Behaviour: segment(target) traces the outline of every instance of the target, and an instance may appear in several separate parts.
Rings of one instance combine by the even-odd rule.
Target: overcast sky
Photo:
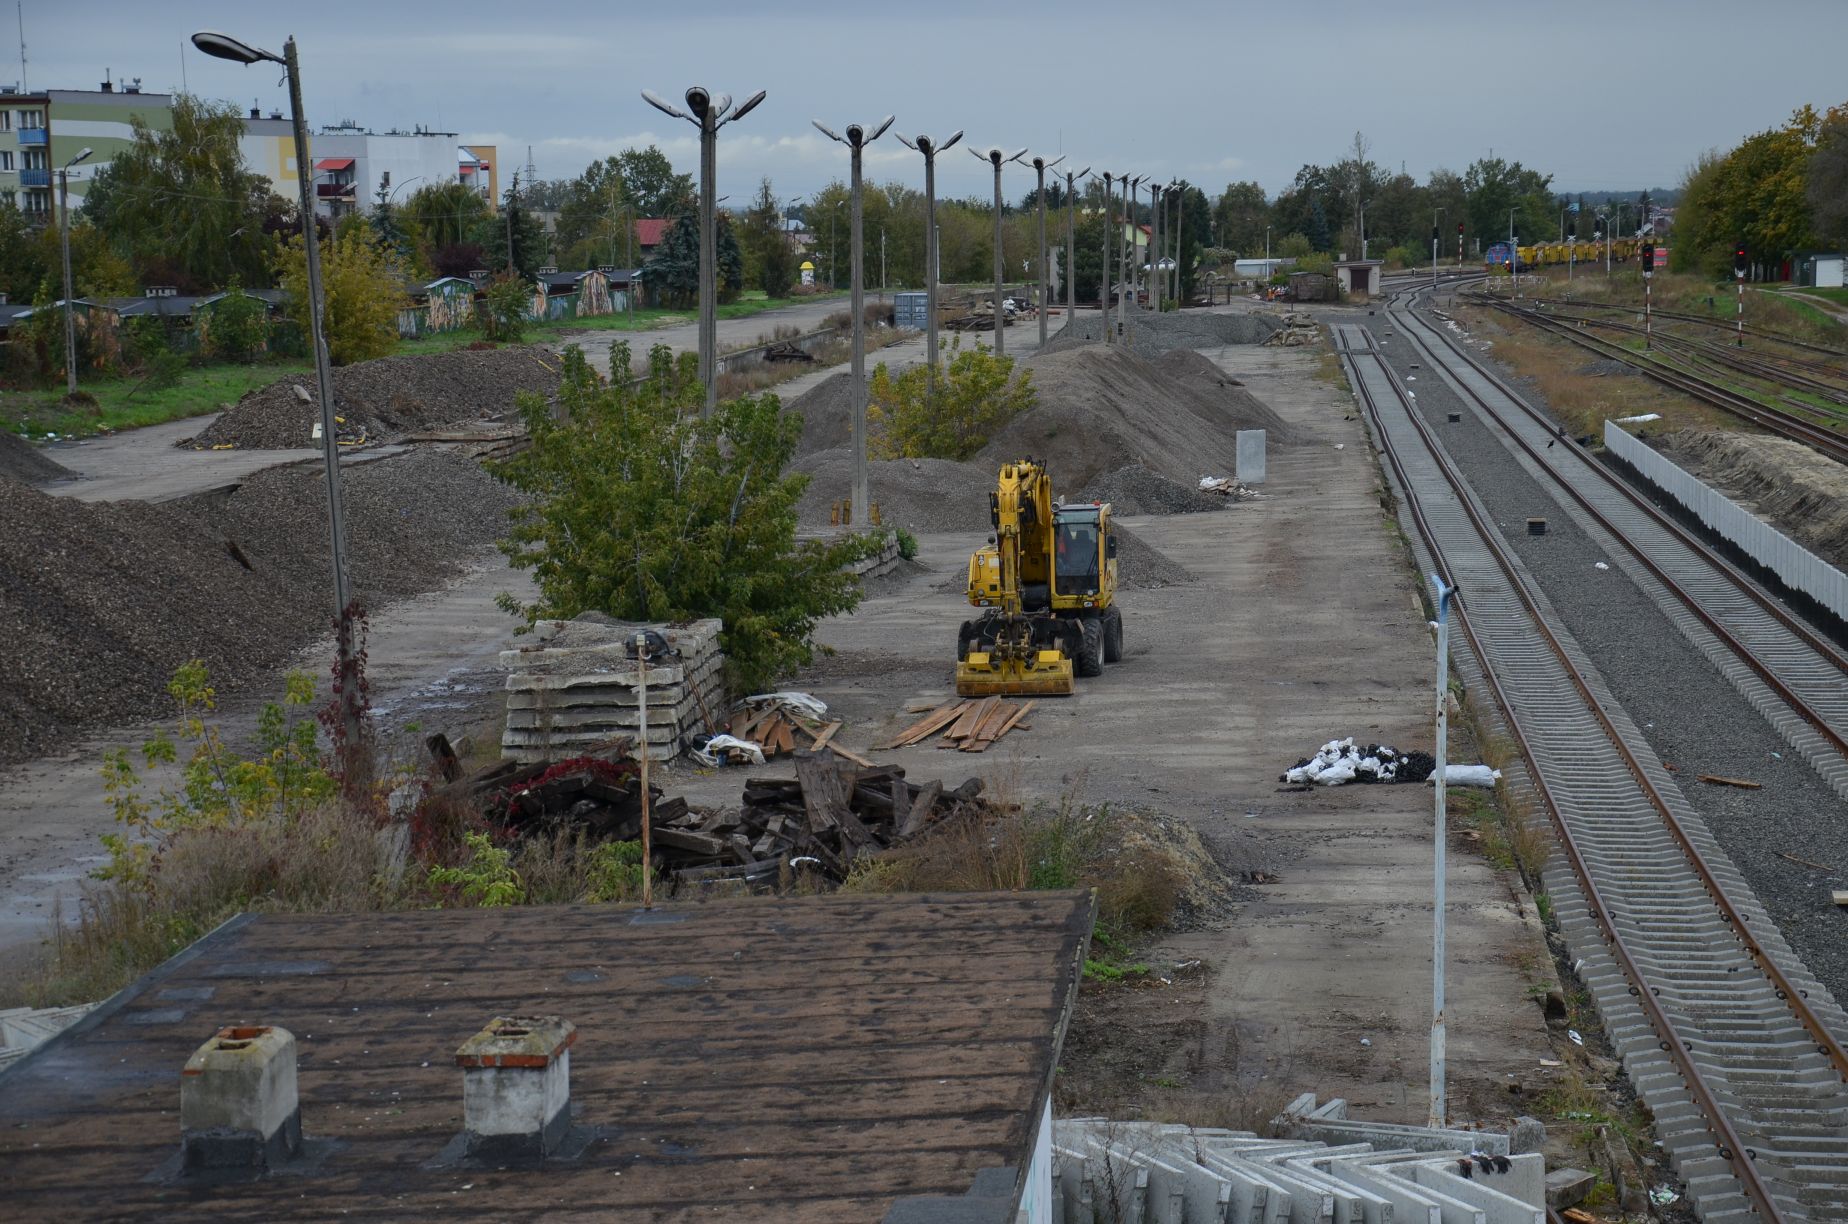
[[[892,0],[649,0],[446,0],[315,0],[310,4],[120,0],[23,0],[29,86],[95,88],[107,69],[116,79],[140,76],[145,90],[178,90],[287,110],[278,69],[214,61],[183,45],[192,29],[213,27],[276,51],[291,32],[299,39],[310,124],[352,119],[376,130],[420,124],[500,147],[503,170],[534,160],[540,178],[572,177],[591,160],[631,145],[658,144],[682,170],[697,170],[695,130],[646,106],[640,87],[677,100],[693,82],[742,98],[766,88],[764,105],[720,135],[719,192],[741,202],[767,174],[782,197],[805,195],[846,172],[847,152],[810,127],[815,117],[835,127],[897,114],[896,131],[942,137],[962,127],[967,145],[1070,154],[1080,167],[1189,179],[1215,193],[1228,180],[1254,178],[1274,195],[1304,162],[1335,162],[1361,129],[1380,163],[1423,177],[1436,166],[1460,170],[1490,151],[1553,174],[1556,189],[1600,190],[1674,185],[1697,153],[1781,122],[1797,105],[1848,101],[1840,54],[1848,42],[1848,0],[1613,0],[1600,7],[1497,0],[1317,0],[1313,3]],[[922,182],[921,159],[888,134],[867,152],[867,176]],[[940,195],[987,193],[990,172],[958,148],[940,161]],[[1010,199],[1031,186],[1032,172],[1010,170]],[[0,56],[0,81],[18,75],[17,55]]]

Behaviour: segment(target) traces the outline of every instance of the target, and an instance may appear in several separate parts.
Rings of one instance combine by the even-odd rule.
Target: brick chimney
[[[570,1128],[569,1081],[569,1049],[576,1039],[575,1025],[559,1016],[498,1016],[457,1050],[456,1061],[463,1069],[465,1127],[468,1156],[488,1160],[545,1158],[558,1150]]]
[[[299,1152],[301,1141],[295,1039],[287,1030],[273,1026],[232,1026],[221,1029],[189,1058],[181,1073],[182,1166],[186,1169],[266,1169],[281,1164]]]

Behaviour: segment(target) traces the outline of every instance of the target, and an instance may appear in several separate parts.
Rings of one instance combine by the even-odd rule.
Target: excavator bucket
[[[1074,672],[1071,660],[1060,651],[1053,649],[1036,651],[1026,659],[1006,658],[978,650],[971,650],[957,668],[956,689],[958,696],[971,697],[998,695],[1065,696],[1075,693]]]

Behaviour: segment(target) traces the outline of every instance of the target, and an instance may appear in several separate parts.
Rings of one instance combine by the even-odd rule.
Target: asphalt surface
[[[1829,892],[1848,878],[1848,840],[1843,835],[1840,799],[1619,568],[1596,569],[1597,561],[1613,562],[1517,460],[1506,444],[1428,366],[1413,371],[1414,352],[1403,337],[1393,337],[1381,349],[1397,374],[1415,376],[1416,404],[1493,515],[1505,539],[1522,560],[1662,760],[1679,768],[1682,791],[1725,848],[1793,947],[1838,1000],[1848,997],[1848,914],[1831,903]],[[1698,772],[1761,782],[1757,791],[1698,783]],[[1542,537],[1528,536],[1525,522],[1530,516],[1547,517],[1550,530]],[[1384,315],[1369,322],[1377,338],[1388,335]],[[1449,411],[1461,411],[1460,423],[1447,422]],[[1827,865],[1821,870],[1785,855]],[[1537,407],[1546,407],[1536,395],[1523,393]]]

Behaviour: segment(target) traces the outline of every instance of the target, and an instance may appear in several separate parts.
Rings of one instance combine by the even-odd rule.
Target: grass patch
[[[88,436],[107,431],[134,428],[214,412],[252,391],[285,376],[310,372],[313,366],[305,360],[252,365],[211,365],[187,368],[177,384],[163,388],[148,387],[138,378],[111,378],[83,382],[80,390],[94,398],[95,407],[74,409],[65,404],[63,390],[19,391],[0,394],[0,409],[13,431],[35,435]]]

